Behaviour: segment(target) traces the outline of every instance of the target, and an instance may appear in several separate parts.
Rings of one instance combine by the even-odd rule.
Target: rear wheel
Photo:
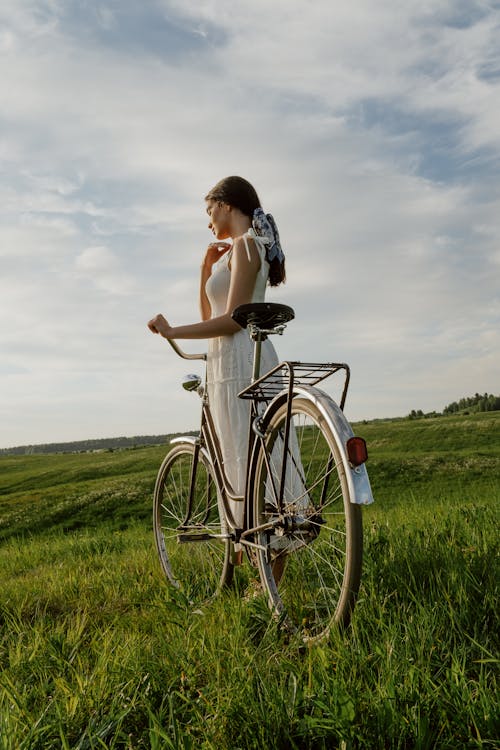
[[[222,587],[231,584],[233,572],[230,556],[230,538],[220,505],[213,469],[201,451],[191,443],[183,443],[176,446],[168,453],[159,470],[155,487],[153,521],[156,545],[163,571],[172,585],[182,590],[193,604],[201,604],[212,598]],[[193,482],[193,492],[189,491]]]
[[[360,582],[362,554],[362,523],[360,507],[351,503],[344,463],[333,434],[334,422],[326,418],[313,401],[305,396],[296,396],[292,403],[290,438],[287,451],[283,502],[278,501],[284,454],[284,440],[287,406],[286,400],[264,419],[265,451],[261,445],[253,464],[253,502],[254,526],[266,526],[257,536],[259,569],[273,609],[292,628],[300,630],[305,640],[318,640],[326,636],[334,623],[346,625],[349,621]]]

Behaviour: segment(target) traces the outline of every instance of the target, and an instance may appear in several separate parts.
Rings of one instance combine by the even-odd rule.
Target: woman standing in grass
[[[168,339],[209,339],[207,363],[207,381],[210,407],[221,446],[226,474],[236,495],[243,496],[246,470],[249,402],[238,398],[237,394],[249,384],[252,372],[253,346],[248,331],[241,328],[231,317],[232,311],[240,305],[252,302],[264,302],[266,285],[277,286],[285,280],[285,263],[277,229],[272,216],[264,213],[255,189],[246,179],[232,175],[218,182],[205,198],[209,222],[208,226],[216,238],[207,248],[201,267],[200,298],[201,321],[188,325],[172,327],[161,313],[149,321],[148,326],[151,331]],[[267,340],[262,345],[261,371],[265,372],[279,363],[271,341]],[[243,503],[232,503],[236,521],[242,523]]]

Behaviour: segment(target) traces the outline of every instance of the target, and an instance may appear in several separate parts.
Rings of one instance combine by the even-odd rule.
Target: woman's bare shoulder
[[[245,259],[251,263],[260,264],[260,255],[256,244],[253,238],[247,235],[243,235],[233,239],[233,257],[237,257],[239,261]]]

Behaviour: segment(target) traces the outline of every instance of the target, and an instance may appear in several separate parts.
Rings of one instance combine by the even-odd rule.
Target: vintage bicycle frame
[[[292,403],[297,381],[301,384],[314,384],[343,369],[345,378],[339,407],[343,410],[346,398],[350,375],[349,367],[344,363],[315,364],[295,362],[283,362],[260,377],[261,344],[269,334],[284,332],[285,325],[271,330],[260,329],[249,325],[251,335],[254,340],[254,357],[251,384],[238,395],[242,398],[250,400],[246,485],[245,496],[236,495],[224,469],[221,449],[210,410],[206,380],[202,395],[202,417],[199,437],[186,436],[172,439],[172,443],[191,442],[194,446],[194,454],[191,472],[188,509],[178,537],[178,542],[200,541],[216,535],[210,534],[189,533],[189,520],[193,501],[196,473],[200,450],[204,451],[214,471],[217,489],[221,491],[224,514],[231,529],[229,536],[233,541],[236,553],[241,550],[241,546],[258,547],[253,538],[257,532],[274,527],[272,522],[259,527],[248,528],[251,478],[250,473],[254,451],[263,447],[265,461],[269,470],[269,457],[265,448],[265,435],[259,430],[262,417],[258,407],[260,403],[268,404],[278,399],[288,401],[283,440],[284,452],[279,488],[272,486],[278,509],[282,509],[287,465],[289,458],[288,446],[290,437]],[[239,528],[236,523],[228,499],[244,503],[243,527]],[[190,360],[206,360],[206,354],[187,354],[172,340],[168,342],[180,357]],[[326,497],[330,471],[327,471],[321,496]]]
[[[194,445],[194,456],[191,474],[187,516],[183,526],[187,529],[189,525],[189,517],[192,506],[197,466],[200,450],[204,449],[207,457],[214,471],[217,485],[222,492],[222,500],[225,516],[233,531],[234,541],[238,543],[241,532],[246,525],[247,517],[246,496],[236,494],[225,472],[220,444],[215,428],[209,405],[207,384],[205,379],[202,396],[202,411],[200,431],[200,437],[183,436],[172,440],[172,444],[190,442]],[[250,418],[247,459],[247,472],[255,441],[257,436],[252,426],[257,416],[257,410],[256,403],[252,400],[250,408]],[[246,503],[243,522],[243,528],[238,528],[228,501],[229,500]],[[170,345],[181,358],[192,360],[206,360],[206,354],[187,354],[180,348],[174,340],[169,340]],[[260,367],[261,340],[255,342],[252,382],[257,379]],[[188,534],[181,534],[180,541],[188,541]],[[200,539],[199,535],[195,538]]]

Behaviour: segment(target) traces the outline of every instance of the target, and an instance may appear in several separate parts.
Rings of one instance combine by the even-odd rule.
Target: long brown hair
[[[241,177],[237,176],[229,176],[219,181],[209,192],[205,198],[206,201],[211,200],[227,204],[238,209],[252,221],[254,212],[261,204],[255,188],[248,181]],[[270,262],[269,279],[270,286],[276,286],[285,281],[286,277],[285,268],[285,261],[280,262],[277,257]]]

